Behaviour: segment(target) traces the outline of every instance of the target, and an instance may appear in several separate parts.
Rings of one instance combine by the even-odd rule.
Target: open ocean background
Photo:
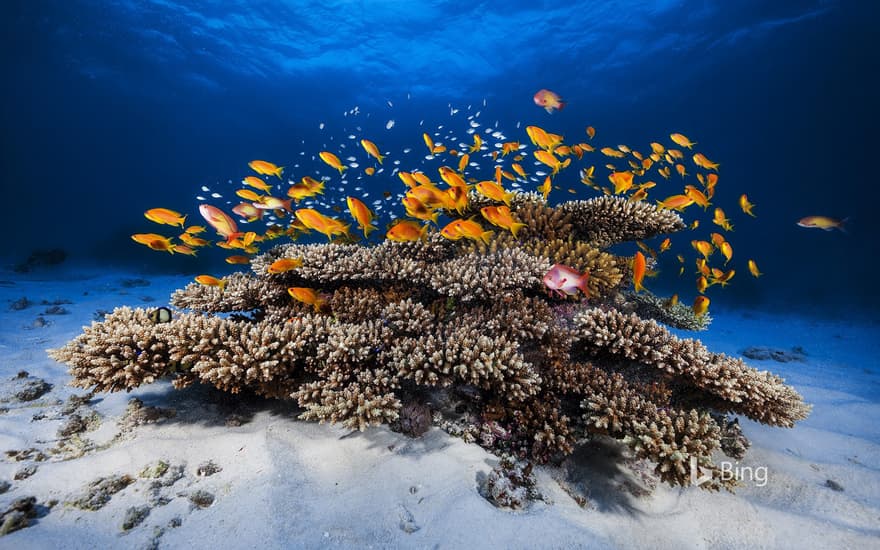
[[[442,126],[466,129],[469,104],[487,127],[496,122],[508,138],[528,142],[523,128],[530,123],[584,142],[586,125],[597,128],[596,144],[649,149],[648,143],[679,131],[700,144],[695,148],[721,164],[717,199],[737,226],[731,235],[739,272],[728,290],[710,289],[712,302],[809,311],[838,315],[874,315],[879,307],[876,211],[880,194],[876,177],[880,51],[875,45],[879,2],[808,0],[520,2],[334,1],[315,2],[36,0],[4,2],[0,51],[5,82],[0,103],[4,240],[0,262],[11,267],[39,248],[64,248],[71,263],[156,273],[229,273],[222,251],[210,250],[195,258],[157,253],[130,241],[131,233],[168,230],[143,219],[145,209],[162,206],[189,213],[188,225],[199,222],[196,197],[204,185],[231,198],[250,161],[259,158],[290,166],[285,175],[334,174],[311,155],[345,140],[352,155],[365,156],[349,133],[374,140],[407,170],[421,167],[422,154],[409,161],[398,152],[408,147],[424,153],[421,133]],[[674,252],[690,251],[690,234],[672,237],[677,246],[665,256],[660,277],[645,282],[655,292],[694,294],[692,278],[678,279]],[[847,234],[798,228],[794,223],[808,214],[850,219]],[[562,173],[551,204],[575,198],[564,189],[573,186],[581,199],[596,196],[571,169]],[[534,105],[531,97],[541,87],[556,91],[569,105],[552,116]],[[372,198],[404,186],[387,172],[362,183]],[[746,219],[735,203],[742,192],[756,204],[757,220]],[[754,257],[766,275],[757,281],[749,277],[743,261]],[[651,199],[681,191],[679,182]],[[357,105],[360,115],[343,116]]]

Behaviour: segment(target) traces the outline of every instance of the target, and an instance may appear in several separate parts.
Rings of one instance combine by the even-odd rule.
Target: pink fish
[[[232,240],[241,234],[238,230],[236,223],[230,216],[218,208],[207,204],[201,204],[199,208],[200,213],[205,220],[216,230],[218,234],[224,237],[228,240]]]
[[[553,110],[556,109],[560,110],[564,108],[565,102],[561,100],[560,96],[549,90],[545,89],[541,89],[534,95],[533,99],[536,105],[544,108],[547,112],[552,114]]]
[[[543,282],[548,289],[562,297],[569,296],[577,294],[578,289],[582,291],[586,297],[589,297],[588,280],[589,282],[589,271],[582,274],[565,265],[560,264],[556,264],[543,276]]]

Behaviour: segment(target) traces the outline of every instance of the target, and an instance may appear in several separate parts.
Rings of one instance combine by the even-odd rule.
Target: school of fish
[[[691,233],[709,227],[708,236],[690,235],[697,297],[692,308],[700,316],[708,309],[707,289],[726,286],[734,276],[734,247],[730,242],[735,220],[716,203],[720,164],[694,149],[697,143],[679,132],[638,149],[624,144],[597,145],[597,130],[589,125],[580,136],[566,136],[533,124],[525,126],[525,135],[510,137],[495,124],[484,124],[481,109],[470,105],[464,110],[448,105],[451,121],[465,123],[463,132],[450,123],[422,133],[423,148],[416,146],[397,151],[382,150],[382,135],[364,135],[358,106],[342,113],[355,123],[342,140],[331,134],[321,146],[281,165],[265,160],[251,160],[237,188],[222,193],[202,185],[198,211],[205,225],[186,225],[187,215],[167,208],[152,208],[144,213],[149,222],[182,230],[174,236],[146,232],[132,235],[133,240],[156,251],[192,256],[210,245],[227,250],[226,263],[245,266],[267,244],[284,237],[295,240],[314,231],[332,241],[348,243],[367,239],[387,221],[381,238],[401,242],[425,239],[431,225],[446,239],[490,242],[498,230],[516,235],[524,225],[508,207],[515,191],[538,191],[546,200],[566,180],[580,183],[566,188],[570,194],[591,193],[622,196],[631,201],[654,201],[658,206],[694,216],[688,227]],[[673,247],[672,239],[666,236],[655,247],[639,241],[631,262],[635,292],[645,290],[645,278],[657,275],[661,255]],[[567,297],[585,291],[589,275],[558,264],[544,278],[548,291]],[[461,218],[471,189],[496,204],[482,208],[479,215]],[[534,96],[534,103],[552,113],[566,105],[553,91],[541,90]],[[321,308],[324,302],[319,289],[290,288],[291,298]],[[842,228],[842,222],[818,216],[800,220],[803,227]],[[756,216],[755,205],[742,193],[735,214],[744,220]],[[273,263],[268,272],[278,274],[297,269],[302,261],[287,258]],[[224,289],[224,279],[202,274],[194,280],[204,285]],[[679,276],[685,276],[688,262],[683,253],[677,254]],[[754,259],[748,258],[746,265],[753,278],[762,275]],[[379,180],[387,186],[379,198],[370,196]],[[403,160],[420,165],[407,172],[401,166]],[[397,201],[403,207],[404,217],[390,207]],[[384,131],[393,131],[395,121],[389,118]],[[606,184],[598,172],[607,169]],[[568,176],[575,165],[578,176]],[[209,226],[216,237],[207,237]]]

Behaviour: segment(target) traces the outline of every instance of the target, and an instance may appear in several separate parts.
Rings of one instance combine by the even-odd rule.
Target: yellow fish
[[[739,199],[739,205],[743,212],[753,217],[757,217],[752,211],[755,205],[749,202],[748,198],[746,194],[742,194]]]
[[[550,152],[543,150],[538,150],[533,152],[533,154],[537,160],[551,168],[553,176],[558,173],[560,169],[565,168],[570,164],[571,160],[569,157],[563,163]]]
[[[691,142],[687,137],[682,134],[678,133],[670,134],[670,139],[679,146],[684,147],[689,149],[696,145],[696,142]]]
[[[552,189],[551,177],[547,176],[542,184],[538,187],[538,191],[543,195],[543,199],[546,201],[548,196]]]
[[[713,170],[717,171],[719,164],[711,161],[701,153],[696,153],[698,154],[693,155],[693,160],[696,165],[705,169],[709,170]]]
[[[360,142],[362,146],[369,155],[377,159],[381,165],[384,158],[380,153],[377,146],[371,141],[367,139],[361,139]]]
[[[435,145],[431,137],[428,133],[423,133],[423,139],[429,151],[429,153],[433,154]]]
[[[687,207],[694,203],[693,199],[685,195],[672,195],[661,201],[657,201],[658,206],[678,211],[682,211]]]
[[[605,155],[609,157],[618,158],[622,158],[626,155],[624,153],[616,149],[609,147],[604,147],[599,151]]]
[[[629,171],[622,172],[614,172],[608,176],[609,180],[613,183],[615,188],[614,193],[619,194],[626,192],[633,186],[633,173]]]
[[[316,312],[320,312],[326,303],[326,301],[316,290],[305,287],[291,287],[287,289],[289,295],[296,300],[313,306]]]
[[[202,285],[215,287],[219,288],[222,293],[225,289],[226,281],[222,279],[219,279],[210,275],[200,275],[196,276],[194,280],[198,283]]]
[[[250,263],[250,258],[247,256],[239,255],[230,256],[225,259],[226,263],[242,265]]]
[[[169,209],[161,208],[153,208],[145,212],[144,216],[149,220],[159,224],[165,224],[174,226],[178,225],[182,228],[184,227],[186,215],[182,215],[178,212]]]
[[[279,167],[271,162],[259,160],[255,160],[248,163],[249,167],[259,174],[264,175],[273,175],[281,179],[284,167]]]
[[[469,152],[471,153],[479,151],[482,147],[483,142],[479,134],[474,133],[473,138],[473,145],[469,148]]]
[[[361,201],[355,197],[348,196],[347,199],[347,204],[349,211],[353,218],[357,221],[359,228],[363,230],[365,237],[369,237],[370,232],[379,228],[372,224],[374,216],[373,212]]]
[[[764,274],[759,271],[758,267],[756,263],[753,259],[749,259],[747,263],[748,263],[748,268],[753,277],[757,278]]]
[[[346,166],[343,166],[339,158],[334,154],[327,151],[323,151],[318,154],[321,160],[331,167],[338,170],[341,175],[347,168]]]
[[[703,255],[703,257],[707,259],[711,256],[714,251],[712,244],[706,241],[700,240],[692,240],[691,243],[693,248]]]
[[[635,293],[645,289],[642,285],[642,283],[646,273],[646,260],[643,254],[640,251],[635,253],[633,261],[633,280]]]
[[[708,310],[710,302],[709,298],[705,296],[700,295],[695,298],[692,308],[694,312],[698,317],[704,315]]]
[[[303,264],[302,260],[297,258],[282,258],[275,261],[267,268],[267,272],[271,274],[280,274],[301,267]]]
[[[235,192],[237,196],[246,200],[253,201],[255,202],[260,200],[261,196],[257,193],[249,189],[240,189]]]
[[[733,231],[733,226],[727,218],[724,212],[721,208],[717,208],[714,210],[713,223],[721,227],[727,231]]]
[[[273,186],[268,184],[263,180],[257,177],[253,176],[248,176],[242,179],[242,183],[249,186],[260,190],[268,193],[272,191]]]
[[[427,231],[427,226],[423,226],[413,221],[407,220],[403,220],[391,227],[386,234],[386,239],[397,242],[407,242],[419,240],[425,238]]]

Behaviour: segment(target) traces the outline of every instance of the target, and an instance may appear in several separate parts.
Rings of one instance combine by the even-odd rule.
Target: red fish
[[[555,110],[560,110],[564,108],[565,102],[561,100],[559,95],[547,89],[541,89],[533,97],[535,104],[545,109],[549,113],[551,113]]]
[[[578,290],[582,291],[586,297],[589,297],[588,280],[589,282],[589,271],[582,274],[565,265],[560,264],[556,264],[543,276],[543,282],[548,289],[561,297],[576,295]]]

